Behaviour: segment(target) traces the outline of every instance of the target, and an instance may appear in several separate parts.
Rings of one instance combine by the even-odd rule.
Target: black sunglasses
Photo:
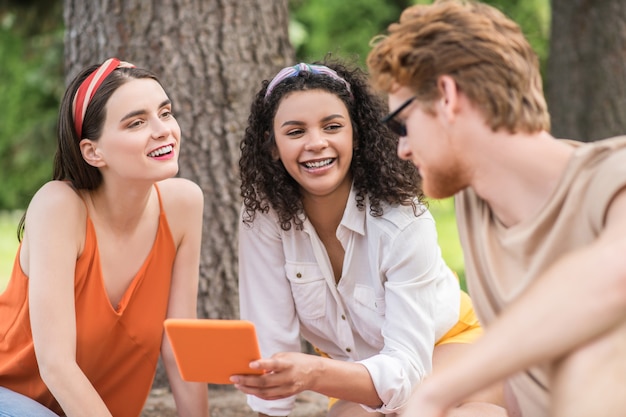
[[[399,107],[385,117],[381,119],[381,123],[386,124],[391,131],[401,137],[407,136],[406,124],[396,119],[396,116],[404,109],[416,99],[416,96],[413,96],[406,101]]]

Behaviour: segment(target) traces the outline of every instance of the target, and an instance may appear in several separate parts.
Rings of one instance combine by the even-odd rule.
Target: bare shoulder
[[[191,209],[203,206],[203,193],[201,189],[197,184],[190,180],[182,178],[169,178],[158,183],[159,190],[166,209],[167,210],[171,209],[177,211],[181,209]]]
[[[204,201],[202,190],[197,184],[187,179],[181,178],[170,178],[158,183],[164,211],[167,217],[168,222],[176,240],[196,231],[201,231]]]
[[[83,243],[86,224],[87,210],[81,197],[67,182],[59,181],[50,181],[42,186],[34,195],[26,211],[26,220],[24,232],[24,240],[27,248],[34,242],[48,236],[55,236],[56,244],[70,250],[80,251]]]
[[[78,193],[73,189],[69,183],[55,180],[44,184],[34,195],[28,207],[27,213],[27,217],[32,214],[43,213],[49,217],[56,216],[74,218],[77,213],[85,211],[84,204]]]

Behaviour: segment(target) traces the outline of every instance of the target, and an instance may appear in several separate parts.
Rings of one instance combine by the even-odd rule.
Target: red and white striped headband
[[[81,84],[78,89],[74,98],[73,104],[74,110],[74,121],[75,129],[79,139],[82,139],[82,129],[86,110],[89,104],[99,87],[109,74],[118,68],[126,67],[130,68],[135,66],[129,63],[121,61],[116,58],[109,58],[96,70],[89,75]]]

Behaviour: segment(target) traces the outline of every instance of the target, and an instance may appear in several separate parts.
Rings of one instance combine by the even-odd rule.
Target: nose
[[[328,146],[328,142],[323,134],[319,132],[310,132],[307,138],[305,145],[305,150],[310,151],[315,151],[313,152],[319,151],[324,149]]]
[[[399,139],[397,153],[400,159],[407,160],[409,160],[411,156],[411,152],[410,148],[407,143],[406,137],[400,137]]]
[[[159,116],[153,118],[152,124],[152,137],[156,139],[161,139],[169,137],[171,131],[171,127],[168,121],[162,120]]]

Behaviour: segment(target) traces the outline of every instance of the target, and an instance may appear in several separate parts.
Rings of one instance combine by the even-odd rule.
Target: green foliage
[[[5,10],[0,15],[0,80],[0,100],[4,105],[4,110],[0,114],[0,182],[4,185],[0,191],[0,209],[20,209],[25,207],[34,193],[52,175],[52,162],[55,146],[55,134],[57,111],[60,99],[63,92],[63,29],[59,23],[53,31],[37,33],[19,26],[21,15],[14,12]]]
[[[308,62],[322,59],[329,53],[363,66],[369,49],[369,41],[390,23],[396,20],[402,10],[409,5],[409,1],[370,0],[348,1],[326,0],[290,0],[290,8],[292,23],[290,28],[291,40],[299,60]]]
[[[0,211],[0,292],[3,291],[9,279],[18,245],[16,234],[17,225],[22,214],[20,211],[10,212]]]
[[[506,15],[518,23],[540,60],[542,69],[544,68],[548,57],[548,50],[550,30],[551,9],[549,0],[485,0],[484,2],[492,5],[500,10]]]
[[[459,277],[462,287],[465,288],[465,277],[464,260],[457,229],[453,198],[439,200],[429,200],[429,210],[435,219],[439,242],[442,252],[442,256],[448,265]]]
[[[325,0],[290,0],[291,17],[290,35],[298,60],[307,62],[321,59],[328,53],[354,61],[364,67],[366,57],[370,49],[369,42],[374,36],[385,33],[387,26],[398,19],[402,10],[412,4],[430,4],[432,0],[397,1],[379,0],[355,0],[347,1]],[[539,57],[544,67],[547,58],[550,16],[550,0],[485,0],[484,2],[496,7],[519,24]]]

